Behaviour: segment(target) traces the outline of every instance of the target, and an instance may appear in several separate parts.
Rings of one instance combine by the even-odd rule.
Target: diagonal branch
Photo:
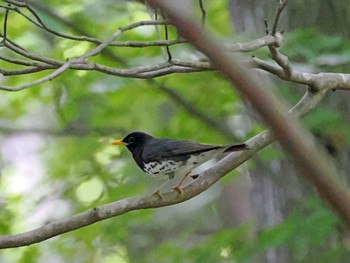
[[[183,12],[178,12],[178,7],[171,1],[152,0],[151,3],[158,8],[163,8],[166,13],[177,29],[179,34],[186,39],[199,50],[209,57],[218,68],[251,103],[260,114],[265,121],[271,128],[277,139],[283,147],[296,162],[297,167],[301,171],[301,175],[310,181],[316,188],[322,199],[330,205],[339,218],[341,218],[346,226],[350,228],[350,193],[349,189],[338,181],[338,176],[336,168],[321,148],[314,144],[314,140],[310,133],[303,129],[301,125],[296,119],[286,115],[286,105],[266,88],[254,73],[252,69],[242,65],[238,56],[233,56],[229,57],[220,47],[217,41],[203,31]]]
[[[165,199],[161,199],[155,195],[149,196],[125,198],[112,203],[100,206],[81,213],[74,216],[56,221],[30,231],[14,235],[0,236],[0,248],[9,248],[25,246],[37,243],[48,239],[92,224],[106,219],[124,214],[131,211],[167,206],[183,202],[194,197],[207,189],[223,177],[229,172],[248,160],[258,151],[270,144],[274,141],[272,134],[267,130],[250,139],[247,143],[251,150],[238,153],[232,153],[217,163],[216,165],[200,174],[197,179],[183,188],[184,192],[181,196],[175,191],[162,194]],[[325,92],[318,92],[314,93],[306,92],[302,98],[289,112],[299,117],[303,116],[313,109],[324,97]]]

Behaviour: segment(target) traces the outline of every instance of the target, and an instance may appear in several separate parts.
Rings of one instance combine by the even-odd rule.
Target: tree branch
[[[8,12],[20,8],[27,8],[36,21],[25,15],[25,18],[44,30],[55,34],[55,31],[47,27],[43,21],[31,6],[34,5],[41,10],[68,25],[74,24],[62,18],[34,2],[27,2],[8,0],[3,0],[11,6],[1,6],[6,9],[4,27],[3,42],[4,46],[15,53],[32,61],[27,61],[0,56],[0,59],[12,64],[25,66],[21,69],[0,69],[0,73],[6,76],[17,76],[47,70],[56,70],[41,79],[16,87],[0,86],[0,90],[9,91],[17,91],[28,88],[52,79],[65,72],[66,69],[81,70],[91,70],[115,76],[121,77],[146,79],[159,77],[175,73],[183,73],[200,72],[208,70],[213,71],[218,69],[204,58],[189,60],[182,60],[171,58],[171,61],[167,61],[157,64],[149,66],[140,66],[132,68],[122,69],[91,62],[84,60],[84,56],[92,56],[87,53],[79,58],[68,61],[61,61],[47,57],[37,55],[17,45],[6,37],[7,28]],[[325,73],[312,75],[308,73],[295,72],[289,63],[288,58],[282,55],[276,48],[280,46],[282,39],[282,35],[276,32],[281,13],[285,6],[286,1],[280,0],[276,13],[273,29],[265,36],[247,43],[223,44],[221,48],[227,52],[249,52],[265,46],[269,47],[271,56],[281,68],[272,66],[256,58],[253,59],[258,67],[275,75],[284,80],[300,83],[315,87],[315,83],[321,84],[324,79],[329,84],[333,84],[333,89],[350,89],[349,75],[345,74]],[[96,49],[94,54],[98,54],[105,50],[106,46],[118,47],[122,46],[129,47],[146,47],[157,46],[162,47],[187,42],[183,39],[171,40],[144,41],[128,41],[124,42],[108,41],[108,45],[104,46],[104,42],[88,36],[80,36],[74,37],[56,34],[57,36],[75,40],[92,42],[104,48]],[[126,26],[119,29],[121,34],[126,31],[142,26],[149,26],[166,25],[170,24],[170,20],[152,20],[150,21],[139,21]],[[203,20],[205,17],[205,10],[201,1],[199,1]],[[75,28],[75,29],[82,33],[87,33]],[[110,58],[112,53],[108,50]]]
[[[334,90],[338,89],[345,90],[350,90],[350,74],[332,73],[326,73],[328,72],[320,73],[309,73],[297,71],[293,69],[291,70],[292,74],[286,75],[285,71],[280,67],[275,66],[268,63],[253,56],[253,61],[255,64],[255,66],[276,76],[283,80],[292,81],[290,82],[298,83],[314,87],[318,90],[326,89],[327,90]]]
[[[280,19],[281,15],[287,4],[287,0],[278,0],[278,6],[276,12],[274,22],[271,31],[269,32],[271,35],[275,35],[277,33],[277,29]]]
[[[181,196],[175,191],[164,193],[162,199],[154,195],[141,197],[134,197],[122,199],[115,202],[97,207],[71,217],[59,220],[30,231],[19,234],[12,235],[0,236],[0,248],[11,248],[25,246],[37,243],[62,234],[81,228],[106,219],[124,214],[131,211],[167,206],[183,202],[203,192],[231,171],[252,157],[257,152],[273,142],[274,138],[267,129],[246,142],[251,150],[237,153],[233,153],[220,160],[216,165],[200,174],[198,178],[183,188],[184,192]],[[325,92],[315,92],[317,93],[306,92],[302,98],[289,112],[296,116],[303,116],[313,109],[324,97]]]

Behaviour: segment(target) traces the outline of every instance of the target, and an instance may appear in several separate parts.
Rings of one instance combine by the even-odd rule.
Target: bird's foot
[[[185,175],[176,186],[175,186],[171,189],[174,190],[178,191],[180,195],[183,195],[184,193],[183,188],[182,190],[181,186],[184,182],[187,177],[191,174],[191,171],[189,171],[189,172],[185,174]]]
[[[181,195],[185,194],[184,193],[183,189],[181,188],[181,184],[180,186],[179,184],[175,186],[171,189],[175,191],[176,191]]]
[[[164,200],[164,196],[161,194],[160,189],[156,189],[158,190],[154,191],[152,195],[155,195],[159,197],[159,199]]]

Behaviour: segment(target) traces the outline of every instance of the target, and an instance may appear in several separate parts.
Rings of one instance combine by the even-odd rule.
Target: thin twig
[[[266,34],[269,34],[269,28],[268,21],[266,18],[263,20],[265,31]]]
[[[171,63],[172,57],[172,55],[170,51],[170,47],[167,45],[165,46],[166,50],[169,63],[170,61]],[[164,25],[164,29],[165,39],[166,41],[169,40],[168,31],[168,25]],[[164,21],[166,18],[163,12],[162,11],[162,17]]]
[[[51,80],[62,74],[64,72],[69,68],[71,63],[69,62],[67,62],[59,68],[52,73],[44,77],[34,81],[17,87],[1,86],[0,88],[1,90],[10,91],[18,91],[26,89],[31,87]]]
[[[48,27],[36,12],[30,5],[24,4],[19,5],[26,8],[33,15],[37,21],[35,21],[27,15],[17,8],[12,9],[25,18],[30,22],[36,26],[56,36],[61,37],[67,39],[79,41],[85,41],[90,42],[96,44],[101,44],[104,42],[95,38],[87,36],[74,36],[55,31]],[[164,20],[160,20],[154,21],[153,20],[143,23],[142,23],[144,21],[140,21],[136,23],[142,22],[136,26],[137,27],[141,26],[160,25],[165,25],[169,24],[169,21]],[[111,46],[118,46],[117,43],[111,43]],[[136,27],[132,28],[129,29],[133,29]]]
[[[282,68],[285,75],[285,77],[284,75],[285,80],[289,80],[293,74],[293,69],[287,57],[281,54],[278,49],[282,40],[282,34],[278,32],[277,33],[278,23],[279,23],[282,12],[285,8],[287,3],[287,0],[278,0],[278,5],[275,16],[274,22],[271,30],[269,34],[276,37],[276,38],[281,39],[276,43],[272,44],[268,45],[268,46],[270,53],[270,57]]]
[[[3,29],[3,38],[2,42],[6,41],[7,37],[7,26],[8,20],[10,9],[7,8],[5,12],[4,22]]]
[[[206,12],[203,2],[203,0],[199,0],[199,4],[202,15],[201,20],[201,24],[204,29],[206,18]]]
[[[57,60],[52,59],[47,57],[43,57],[32,53],[21,47],[16,44],[8,39],[7,38],[5,42],[4,40],[4,46],[6,47],[10,50],[22,56],[33,60],[38,61],[45,63],[49,65],[62,66],[64,63]]]
[[[52,73],[44,77],[34,81],[30,83],[25,84],[18,87],[10,87],[4,86],[0,87],[0,89],[8,91],[19,91],[45,82],[51,80],[55,78],[64,72],[69,68],[70,68],[72,64],[77,63],[84,63],[87,58],[95,55],[99,53],[105,48],[113,41],[119,36],[121,35],[124,30],[127,30],[134,27],[140,23],[135,23],[119,29],[107,40],[93,49],[87,52],[81,56],[75,59],[71,60],[70,60],[65,63]]]
[[[27,8],[38,21],[38,22],[35,21],[19,9],[15,9],[14,11],[21,15],[34,25],[40,28],[45,30],[45,31],[54,35],[60,37],[67,39],[79,41],[87,41],[92,43],[99,44],[102,42],[94,38],[86,36],[74,36],[55,31],[46,26],[44,22],[43,22],[38,14],[29,6],[27,6]]]
[[[21,1],[5,0],[1,0],[9,4],[14,5],[20,7],[25,7],[27,6],[26,1]]]
[[[0,74],[2,74],[4,76],[10,76],[21,75],[30,74],[46,70],[51,69],[53,69],[53,67],[50,68],[47,66],[43,67],[36,67],[28,68],[17,70],[8,70],[0,69]],[[9,87],[5,87],[7,88],[3,89],[4,86],[0,86],[0,90],[2,89],[7,91],[11,88]],[[13,91],[17,91],[19,90],[15,90]]]
[[[44,63],[40,63],[35,61],[26,61],[18,59],[15,59],[3,56],[4,55],[0,55],[0,60],[2,60],[12,64],[22,65],[22,66],[39,67],[44,67],[48,65]]]
[[[281,17],[281,15],[287,4],[287,0],[278,0],[278,7],[276,11],[274,22],[272,26],[272,28],[270,32],[271,35],[275,35],[277,32],[278,25]]]
[[[186,41],[178,38],[178,39],[171,40],[167,40],[149,41],[128,41],[111,43],[110,46],[123,47],[137,48],[156,47],[170,46],[179,44],[186,43]]]

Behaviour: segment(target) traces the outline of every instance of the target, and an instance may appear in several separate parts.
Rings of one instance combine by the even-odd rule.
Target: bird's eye
[[[134,137],[131,137],[128,139],[128,143],[131,144],[135,142],[135,141]]]

